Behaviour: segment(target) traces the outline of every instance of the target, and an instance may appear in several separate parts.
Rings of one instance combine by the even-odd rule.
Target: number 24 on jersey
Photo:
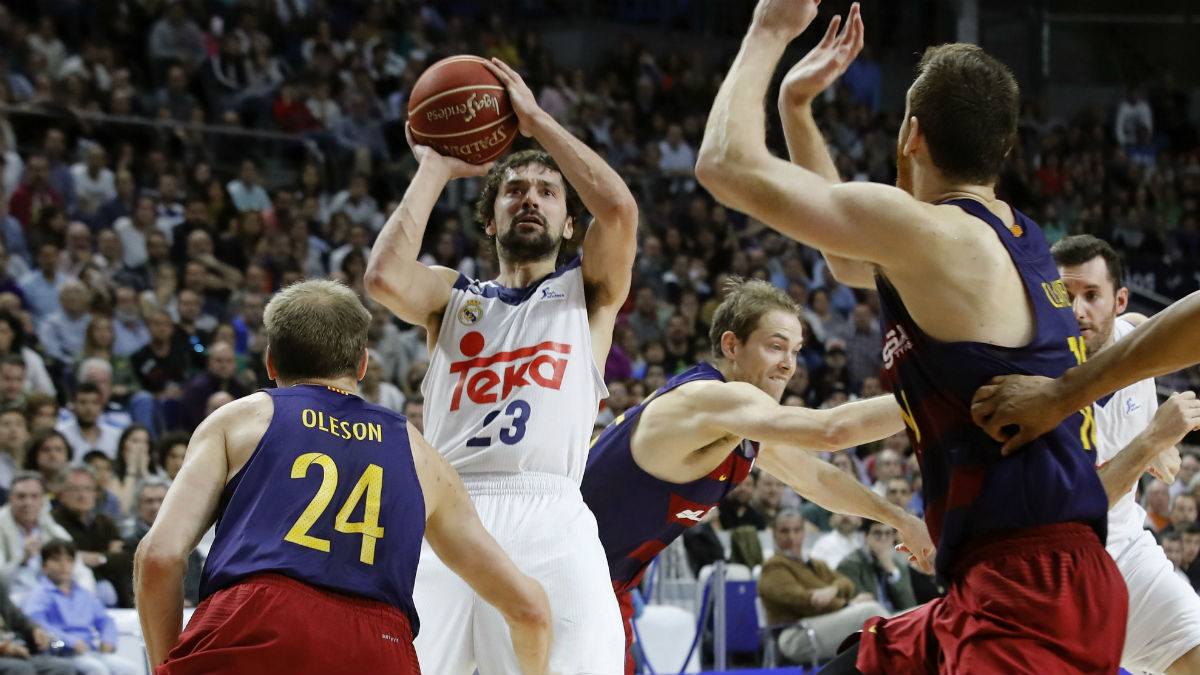
[[[360,561],[369,565],[374,565],[376,541],[384,536],[384,528],[378,525],[383,477],[383,467],[370,463],[335,516],[334,529],[339,532],[362,535]],[[329,553],[330,540],[309,535],[309,531],[328,506],[336,490],[338,479],[338,471],[333,459],[324,453],[310,452],[298,456],[292,465],[291,478],[304,478],[313,464],[322,469],[322,481],[316,494],[285,536],[285,541]],[[364,519],[360,522],[350,522],[348,518],[365,496]]]

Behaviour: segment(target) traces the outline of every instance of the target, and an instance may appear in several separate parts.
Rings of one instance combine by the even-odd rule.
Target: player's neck
[[[961,199],[970,199],[978,201],[991,208],[997,200],[994,187],[990,186],[948,182],[932,180],[924,183],[920,183],[915,186],[914,196],[921,201],[934,204],[950,200]]]
[[[356,393],[358,388],[356,379],[350,376],[337,378],[299,378],[295,380],[277,380],[276,383],[280,388],[289,386],[306,385],[326,387],[352,393]]]
[[[555,271],[555,257],[545,259],[525,262],[513,262],[502,259],[499,261],[500,267],[500,273],[496,280],[499,284],[508,288],[524,288],[536,282]]]

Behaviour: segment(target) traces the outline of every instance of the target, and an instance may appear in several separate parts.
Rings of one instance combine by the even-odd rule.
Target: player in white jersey
[[[1151,533],[1142,528],[1147,514],[1135,500],[1136,481],[1143,471],[1131,458],[1155,456],[1149,467],[1152,474],[1170,482],[1179,466],[1179,456],[1175,444],[1200,421],[1200,405],[1191,394],[1176,394],[1160,410],[1153,377],[1132,384],[1094,403],[1098,463],[1110,503],[1106,547],[1127,582],[1130,602],[1122,666],[1130,671],[1152,673],[1200,673],[1200,599],[1187,582],[1180,578]],[[1118,317],[1127,307],[1128,290],[1122,287],[1120,260],[1109,244],[1090,235],[1066,237],[1051,248],[1073,304],[1089,358],[1128,334],[1145,318],[1134,314]]]
[[[608,395],[602,376],[617,312],[628,293],[636,247],[637,205],[624,182],[601,158],[539,108],[532,93],[514,70],[496,60],[488,66],[507,87],[523,134],[532,136],[547,150],[512,153],[491,168],[473,166],[409,142],[421,165],[372,249],[366,276],[367,290],[403,320],[427,327],[431,360],[425,380],[425,436],[458,470],[488,530],[524,572],[542,583],[550,599],[554,633],[549,669],[561,673],[617,673],[623,670],[624,632],[594,517],[578,493],[599,401]],[[423,671],[443,675],[513,672],[518,667],[502,618],[459,580],[426,547],[421,558],[413,597],[423,626],[415,644]],[[450,178],[488,174],[475,214],[496,245],[501,274],[493,281],[471,280],[443,267],[427,267],[417,261],[425,227],[438,196]],[[583,226],[583,206],[594,218],[584,238],[581,258],[555,269],[559,246]]]

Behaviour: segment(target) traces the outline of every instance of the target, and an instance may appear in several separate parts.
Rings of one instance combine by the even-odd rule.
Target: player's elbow
[[[697,159],[695,170],[697,181],[719,201],[727,206],[737,208],[739,195],[743,194],[748,181],[758,165],[756,155],[728,145],[714,143],[702,147]]]
[[[835,418],[824,426],[821,436],[821,451],[828,452],[836,452],[853,445],[854,426],[845,420]]]
[[[161,578],[165,573],[187,566],[188,552],[175,550],[157,541],[153,536],[148,534],[138,545],[134,557],[135,578]]]

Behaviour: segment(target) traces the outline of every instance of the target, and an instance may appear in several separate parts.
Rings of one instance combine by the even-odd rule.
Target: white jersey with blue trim
[[[585,466],[588,446],[600,401],[609,394],[594,359],[580,262],[578,258],[526,288],[515,289],[459,276],[444,313],[437,342],[421,389],[425,397],[424,434],[460,474],[538,472],[565,476],[580,484]]]
[[[1114,458],[1140,433],[1147,428],[1158,409],[1158,399],[1154,378],[1147,378],[1134,383],[1096,402],[1094,408],[1097,442],[1097,466],[1101,466]],[[1136,486],[1133,486],[1108,512],[1108,535],[1106,547],[1115,557],[1121,553],[1127,544],[1143,530],[1146,512],[1135,500]],[[1136,327],[1125,319],[1117,319],[1114,323],[1114,340],[1120,340]]]

